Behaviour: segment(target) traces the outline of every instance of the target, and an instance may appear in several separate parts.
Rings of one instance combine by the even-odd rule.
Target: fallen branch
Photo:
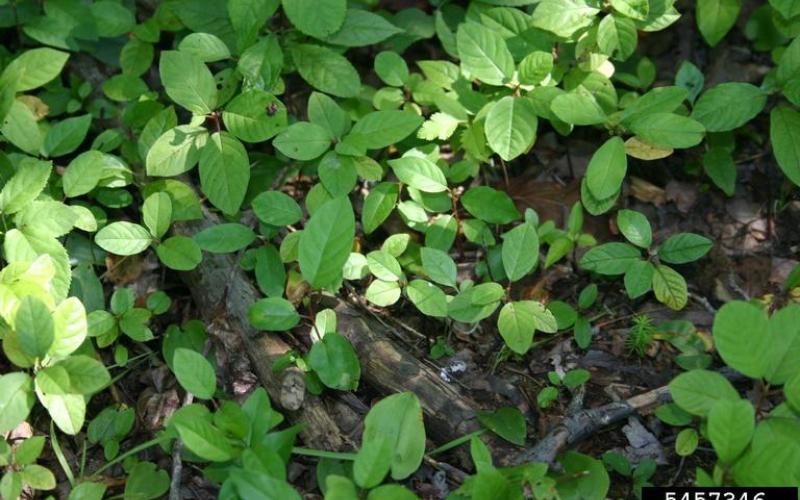
[[[557,455],[568,447],[587,438],[602,428],[620,421],[633,414],[643,409],[670,400],[668,386],[663,386],[622,401],[614,402],[595,408],[581,410],[568,417],[552,430],[534,446],[526,449],[513,460],[514,465],[531,462],[541,462],[550,463],[554,461]]]

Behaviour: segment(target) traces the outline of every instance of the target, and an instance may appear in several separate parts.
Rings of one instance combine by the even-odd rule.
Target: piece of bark
[[[238,335],[261,382],[274,402],[278,402],[291,421],[305,424],[300,436],[308,446],[328,450],[341,450],[345,444],[340,430],[329,414],[322,400],[318,397],[305,393],[303,380],[293,369],[278,373],[272,371],[274,361],[292,349],[278,334],[268,334],[255,330],[248,321],[248,309],[259,297],[258,292],[249,281],[233,256],[205,253],[202,263],[194,270],[181,274],[192,294],[197,307],[209,328],[215,330],[215,335]],[[189,237],[220,222],[215,215],[205,212],[203,220],[174,223],[173,228],[174,233]]]
[[[337,315],[337,331],[348,339],[356,350],[362,366],[362,376],[366,383],[384,393],[411,391],[417,395],[427,419],[426,427],[429,435],[435,436],[437,442],[448,441],[478,429],[479,425],[475,409],[477,405],[457,387],[444,381],[436,371],[422,363],[406,350],[388,338],[387,327],[346,302],[339,301],[335,308]]]

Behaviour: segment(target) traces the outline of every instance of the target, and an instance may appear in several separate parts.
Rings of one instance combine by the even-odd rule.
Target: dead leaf
[[[636,137],[630,137],[625,143],[625,150],[627,155],[642,160],[649,161],[661,159],[665,158],[673,154],[674,150],[671,148],[662,148],[640,140]]]
[[[630,191],[632,196],[641,202],[650,203],[656,206],[663,205],[667,200],[665,193],[663,189],[643,179],[631,175],[630,180]]]

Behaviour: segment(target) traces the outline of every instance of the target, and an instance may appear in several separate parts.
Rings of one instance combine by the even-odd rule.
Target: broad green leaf
[[[635,50],[638,40],[638,35],[635,23],[630,19],[626,17],[617,15],[607,15],[600,22],[598,27],[597,42],[601,52],[612,57],[617,60],[623,61],[629,58]]]
[[[656,87],[639,97],[623,110],[622,119],[624,123],[629,123],[637,118],[655,113],[664,112],[672,112],[679,108],[687,98],[688,92],[684,87],[676,86],[667,86],[663,87]]]
[[[719,43],[734,25],[741,9],[741,0],[698,0],[696,4],[696,16],[697,26],[702,36],[709,45],[713,47]]]
[[[766,104],[767,96],[762,90],[748,83],[734,82],[718,84],[701,94],[694,106],[691,117],[704,125],[705,129],[710,132],[724,132],[733,130],[747,123],[760,113]]]
[[[308,364],[316,373],[324,385],[330,388],[340,390],[355,390],[358,386],[360,375],[360,364],[356,353],[349,341],[343,336],[333,332],[329,332],[324,335],[321,340],[313,344],[308,356]]]
[[[33,406],[35,399],[32,380],[25,372],[13,372],[0,376],[0,432],[6,433],[14,429],[27,418],[29,413]]]
[[[577,90],[560,94],[553,98],[550,104],[550,109],[558,119],[568,124],[577,125],[592,125],[604,123],[607,118],[605,113],[595,97],[581,87]]]
[[[236,456],[236,450],[225,436],[223,432],[204,419],[200,418],[187,419],[181,419],[174,424],[183,443],[187,449],[202,459],[214,462],[223,462],[231,460]]]
[[[8,112],[0,125],[0,133],[12,144],[23,151],[31,155],[38,155],[43,143],[43,138],[35,117],[29,107],[19,100],[14,100]]]
[[[11,214],[18,212],[39,196],[46,185],[52,169],[52,163],[48,161],[42,161],[31,158],[26,158],[19,162],[18,170],[4,186],[0,192],[0,212]]]
[[[68,233],[73,227],[77,219],[77,212],[70,207],[60,202],[52,201],[35,200],[15,216],[15,223],[18,229],[28,234],[34,234],[38,236],[44,236],[59,237]]]
[[[17,92],[22,92],[34,89],[42,86],[59,76],[69,57],[68,53],[48,48],[36,48],[24,52],[9,63],[3,72],[0,81],[7,84],[11,83]]]
[[[278,297],[271,297],[256,301],[249,309],[248,316],[250,322],[256,329],[267,331],[286,331],[295,327],[299,322],[300,318],[293,305],[285,299]]]
[[[199,170],[201,189],[211,203],[225,214],[232,215],[238,212],[246,194],[250,178],[250,163],[246,148],[234,137],[224,132],[212,134],[205,146],[201,149],[199,157]]]
[[[48,356],[56,360],[68,356],[78,349],[83,343],[88,334],[88,326],[85,307],[77,297],[71,297],[59,303],[52,314],[55,336],[54,340],[48,351]]]
[[[532,26],[551,32],[562,38],[570,38],[578,31],[589,26],[598,12],[597,8],[592,7],[580,0],[544,0],[537,4],[532,17]]]
[[[134,29],[136,22],[135,16],[131,9],[120,3],[110,0],[101,0],[92,3],[89,7],[92,16],[96,19],[103,21],[97,23],[97,33],[100,37],[109,38],[117,37],[130,32]]]
[[[679,375],[670,382],[669,387],[670,394],[677,405],[684,410],[694,415],[705,416],[719,400],[729,400],[736,401],[740,399],[738,394],[730,382],[717,372],[697,369]]]
[[[337,32],[342,26],[345,20],[347,4],[346,0],[282,0],[283,9],[287,17],[296,28],[305,34],[319,39],[323,39]]]
[[[765,377],[771,384],[778,385],[786,382],[796,373],[800,372],[800,305],[790,304],[775,312],[771,318],[769,326],[768,358],[767,369]]]
[[[171,269],[179,271],[188,271],[192,270],[198,266],[202,260],[202,253],[200,248],[194,240],[188,237],[179,235],[168,238],[156,247],[156,253],[163,264]]]
[[[352,47],[360,47],[377,44],[392,36],[405,31],[392,24],[385,18],[379,15],[360,8],[347,9],[343,24],[336,32],[327,37],[325,41],[331,44]]]
[[[51,127],[44,138],[42,146],[42,154],[47,157],[59,157],[71,153],[80,146],[87,134],[91,121],[91,115],[87,114],[79,117],[68,118],[57,123]]]
[[[693,454],[697,448],[699,440],[698,432],[692,428],[687,428],[681,430],[678,434],[675,441],[675,450],[678,455],[682,457],[685,457]]]
[[[209,227],[201,231],[194,235],[194,240],[197,242],[201,249],[213,253],[232,253],[243,249],[250,245],[256,238],[256,235],[251,228],[239,223],[224,223]]]
[[[584,254],[580,261],[580,267],[586,270],[592,271],[604,275],[617,275],[624,274],[633,263],[641,259],[641,251],[632,245],[625,243],[612,242],[600,245],[592,248]]]
[[[457,268],[456,263],[447,253],[437,249],[428,247],[424,247],[420,249],[421,261],[423,270],[432,281],[448,286],[456,287]]]
[[[659,246],[658,251],[659,258],[664,262],[675,264],[682,264],[695,261],[703,257],[713,247],[713,242],[707,238],[693,233],[679,233],[670,237]]]
[[[172,368],[179,383],[186,391],[201,399],[212,399],[216,390],[216,375],[213,367],[209,361],[200,353],[191,349],[183,348],[179,348],[175,350],[172,363]]]
[[[295,224],[302,219],[302,210],[295,200],[285,193],[278,191],[266,191],[256,196],[252,201],[252,207],[255,214],[262,222],[275,226],[283,226]]]
[[[234,97],[226,106],[222,114],[222,118],[226,128],[232,135],[245,142],[256,143],[268,140],[287,127],[287,112],[283,103],[271,94],[257,89],[250,89]]]
[[[76,197],[88,193],[100,184],[116,187],[120,187],[126,184],[128,178],[132,178],[132,174],[126,165],[117,157],[94,150],[89,150],[78,155],[69,163],[62,178],[64,193],[69,197]]]
[[[347,196],[355,187],[358,180],[358,174],[352,157],[341,155],[333,151],[329,151],[321,159],[317,168],[317,173],[323,186],[332,197]]]
[[[498,306],[504,295],[504,290],[499,284],[490,282],[474,286],[461,292],[448,303],[448,315],[457,321],[468,323],[475,323],[492,315]]]
[[[619,191],[627,171],[627,159],[624,142],[618,137],[612,137],[603,144],[593,155],[588,165],[586,173],[586,181],[587,187],[596,198],[603,199],[612,196]]]
[[[157,140],[167,131],[177,126],[177,117],[174,106],[170,106],[152,116],[146,123],[139,136],[137,145],[140,158],[146,160],[150,149]]]
[[[720,147],[708,149],[703,156],[703,168],[705,172],[715,185],[729,196],[733,196],[735,192],[737,173],[737,168],[732,155],[730,151]],[[776,147],[773,139],[773,149]]]
[[[410,111],[386,110],[372,112],[364,116],[356,122],[346,139],[353,140],[367,149],[380,149],[396,143],[411,135],[423,122],[422,117]]]
[[[155,239],[160,239],[168,230],[172,221],[172,205],[170,197],[166,193],[160,192],[156,192],[146,198],[142,206],[142,219],[144,224]]]
[[[365,292],[365,298],[370,302],[380,307],[386,307],[392,305],[398,301],[401,295],[402,290],[397,281],[384,281],[376,278],[369,286]]]
[[[626,209],[621,209],[617,215],[617,226],[628,241],[642,248],[649,248],[652,242],[652,230],[650,224],[645,215],[640,212]]]
[[[480,24],[468,22],[459,26],[456,37],[459,57],[462,67],[470,76],[490,85],[502,85],[508,82],[512,78],[515,68],[513,56],[509,50],[503,37],[498,33]]]
[[[786,106],[777,106],[770,112],[770,139],[774,155],[778,165],[786,176],[796,185],[800,185],[800,113]]]
[[[555,332],[557,328],[556,321],[551,312],[546,309],[540,302],[527,300],[507,303],[501,310],[498,319],[498,329],[505,342],[511,350],[519,354],[523,354],[527,352],[532,344],[534,334],[537,329],[550,333]]]
[[[534,106],[531,101],[525,98],[517,98],[510,96],[506,96],[493,105],[486,116],[485,133],[489,145],[502,159],[509,161],[528,151],[536,139],[537,119]]]
[[[434,284],[424,280],[417,279],[410,282],[404,290],[409,299],[417,308],[421,312],[427,316],[436,317],[447,317],[447,301],[445,293]]]
[[[286,271],[279,252],[273,245],[266,245],[256,249],[256,256],[255,271],[257,284],[264,294],[270,297],[279,297],[283,295],[286,282]]]
[[[137,224],[123,221],[119,221],[108,225],[101,229],[95,236],[95,242],[103,249],[111,253],[118,255],[134,255],[142,252],[152,243],[152,237],[148,231],[143,227]]]
[[[374,66],[376,73],[382,81],[388,85],[399,87],[403,86],[408,81],[409,75],[408,66],[402,56],[396,52],[392,51],[382,51],[375,57]]]
[[[176,176],[188,171],[196,165],[200,157],[200,152],[208,138],[208,133],[204,128],[187,125],[182,125],[173,128],[163,133],[150,148],[145,161],[146,165],[147,175],[154,176]]]
[[[74,487],[70,493],[68,500],[102,500],[108,487],[103,484],[88,481],[84,481]]]
[[[208,68],[201,59],[192,54],[179,51],[163,51],[160,58],[159,70],[162,83],[168,96],[176,103],[195,114],[204,115],[214,110],[217,104],[217,87],[213,76]]]
[[[539,258],[539,240],[536,229],[531,224],[523,223],[512,229],[503,235],[502,251],[501,251],[503,267],[509,280],[513,282],[522,278],[531,272],[537,265]]]
[[[143,196],[148,196],[156,192],[163,192],[170,196],[172,204],[172,217],[173,221],[177,221],[194,220],[202,218],[202,212],[199,199],[195,191],[185,183],[174,179],[162,179],[145,185],[143,189]]]
[[[643,295],[652,289],[652,282],[655,269],[652,263],[644,260],[637,260],[630,265],[624,275],[624,283],[627,295],[630,299],[635,299]]]
[[[21,299],[15,315],[14,326],[17,340],[22,351],[31,358],[42,358],[46,355],[54,340],[55,334],[52,316],[46,304],[34,296],[28,296]]]
[[[236,45],[240,52],[256,42],[260,30],[274,13],[280,5],[280,0],[229,0],[226,2],[229,19],[236,35]]]
[[[461,203],[464,207],[471,215],[488,223],[493,224],[507,224],[519,219],[520,215],[509,195],[503,191],[499,191],[487,186],[478,186],[468,190],[460,199]]]
[[[361,85],[359,74],[353,66],[345,57],[330,49],[321,46],[308,44],[300,44],[291,47],[290,51],[298,72],[303,79],[317,90],[339,97],[354,97],[359,93]],[[319,16],[319,12],[315,9],[314,17]],[[343,3],[345,0],[335,0]]]
[[[396,205],[399,194],[399,186],[395,183],[383,182],[374,187],[365,198],[361,212],[363,229],[366,234],[369,234],[379,227],[388,217]]]
[[[156,465],[150,462],[141,461],[131,467],[125,484],[124,499],[138,500],[158,498],[162,496],[169,490],[170,480],[167,472],[156,468]]]
[[[276,137],[273,141],[274,147],[283,154],[290,158],[303,161],[307,161],[317,158],[327,151],[331,144],[331,140],[326,130],[322,127],[313,123],[307,122],[296,122],[287,128]]]
[[[478,419],[487,428],[504,439],[519,446],[524,446],[527,433],[527,427],[525,419],[521,411],[513,407],[499,408],[496,412],[479,412]]]
[[[690,118],[671,113],[659,112],[637,118],[630,125],[631,130],[641,139],[656,146],[676,148],[687,148],[692,147],[700,143],[704,137],[705,129],[701,123]]]
[[[611,0],[611,4],[614,10],[630,18],[643,21],[648,17],[650,5],[648,0]]]
[[[688,299],[688,291],[687,284],[683,276],[669,266],[660,264],[655,266],[652,278],[652,286],[657,299],[672,309],[679,310],[686,306]]]
[[[122,48],[120,54],[120,65],[124,74],[128,74],[134,76],[139,76],[147,72],[153,62],[154,54],[154,48],[152,44],[135,38],[130,38]]]
[[[37,373],[37,393],[39,400],[49,413],[57,427],[63,432],[69,435],[75,435],[82,429],[85,419],[86,407],[85,396],[80,394],[49,394],[42,390],[38,385],[39,378]]]
[[[769,333],[770,324],[766,314],[761,308],[752,304],[740,301],[733,301],[725,304],[718,312],[714,319],[713,334],[716,349],[727,365],[752,378],[760,378],[766,375],[774,361],[769,357],[771,339]]]
[[[85,355],[72,355],[57,363],[54,367],[63,368],[69,377],[69,386],[70,392],[89,396],[103,389],[110,383],[111,379],[110,374],[102,362],[92,357]]]
[[[367,264],[370,271],[377,278],[384,281],[399,281],[403,275],[401,267],[397,259],[388,252],[381,250],[376,250],[367,254]]]
[[[717,401],[711,408],[708,414],[707,433],[720,461],[724,463],[731,463],[742,453],[750,442],[755,428],[755,413],[752,405],[748,400],[740,399],[738,400],[725,400]]]
[[[308,99],[307,110],[308,120],[313,123],[321,126],[327,130],[331,138],[335,139],[339,139],[347,133],[351,126],[351,120],[347,113],[343,110],[335,100],[325,94],[318,92],[312,92]]]
[[[230,58],[231,55],[229,49],[221,39],[214,35],[209,33],[191,33],[182,39],[178,46],[178,50],[182,52],[191,54],[195,56],[201,61],[205,63],[213,62]]]
[[[388,161],[398,179],[402,182],[414,188],[427,193],[433,193],[442,192],[447,190],[447,181],[443,172],[436,164],[425,158],[413,156],[404,157]]]
[[[356,468],[362,455],[368,455],[376,448],[386,449],[390,455],[389,467],[392,479],[399,480],[404,479],[416,471],[421,463],[425,450],[425,432],[422,416],[422,411],[419,400],[413,393],[405,392],[386,397],[372,407],[364,420],[364,431],[362,437],[362,447],[356,460]],[[388,449],[386,448],[384,443],[388,443]]]
[[[342,276],[342,269],[351,251],[355,232],[355,223],[353,211],[349,199],[343,197],[333,199],[323,204],[306,225],[300,238],[298,260],[303,277],[312,287],[319,288],[328,287],[335,284]]]

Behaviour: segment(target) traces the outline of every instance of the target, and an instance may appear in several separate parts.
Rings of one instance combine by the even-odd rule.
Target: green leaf
[[[478,417],[479,421],[487,428],[504,439],[519,446],[524,446],[527,430],[525,419],[521,411],[516,408],[509,407],[499,409],[495,412],[479,412]]]
[[[724,132],[733,130],[747,123],[760,113],[766,104],[767,96],[762,90],[748,83],[734,82],[718,84],[701,94],[694,106],[691,117],[704,125],[705,129],[710,132]]]
[[[306,44],[299,44],[291,47],[290,52],[299,73],[304,80],[317,90],[339,97],[347,98],[357,96],[360,90],[361,82],[358,72],[345,57],[330,49],[316,45]],[[314,8],[314,17],[319,16],[318,8]]]
[[[397,183],[382,182],[373,188],[365,198],[361,212],[363,229],[366,234],[370,234],[382,224],[389,216],[396,205],[399,194],[399,187]]]
[[[770,320],[768,350],[766,357],[768,359],[765,377],[771,384],[778,385],[787,381],[796,373],[800,372],[800,306],[793,303],[776,311]]]
[[[204,63],[213,62],[230,58],[231,55],[229,49],[221,39],[214,35],[209,33],[191,33],[182,39],[178,46],[179,51],[193,55]]]
[[[216,375],[213,367],[209,361],[200,353],[191,349],[183,348],[177,348],[174,353],[172,368],[179,383],[186,391],[201,399],[212,399],[216,390]]]
[[[697,26],[702,36],[709,45],[713,47],[719,43],[734,25],[741,9],[741,0],[698,0],[696,6],[696,13]]]
[[[509,161],[528,151],[536,139],[537,119],[534,105],[529,99],[506,96],[494,104],[490,109],[486,117],[485,132],[489,146],[504,160]]]
[[[707,150],[703,156],[703,167],[705,172],[715,185],[729,196],[733,196],[735,192],[737,173],[737,169],[731,153],[724,148],[718,147],[713,147]],[[776,147],[773,140],[773,148]]]
[[[358,174],[352,157],[341,155],[333,151],[329,151],[321,159],[317,168],[317,172],[321,183],[327,191],[332,197],[347,196],[354,188],[358,180]]]
[[[742,301],[733,301],[725,304],[718,312],[714,319],[713,330],[713,336],[716,348],[723,360],[731,367],[752,378],[762,378],[769,370],[770,366],[773,362],[769,355],[770,348],[769,321],[766,314],[760,307]]]
[[[652,242],[652,230],[650,224],[645,215],[640,212],[626,209],[621,209],[617,215],[617,225],[620,230],[627,240],[635,245],[645,249],[649,248]]]
[[[146,198],[142,207],[142,219],[144,224],[155,239],[160,239],[168,230],[172,221],[172,205],[170,197],[166,193],[160,192],[156,192]]]
[[[693,233],[679,233],[672,236],[659,246],[658,251],[659,258],[664,262],[675,264],[682,264],[695,261],[703,257],[713,247],[713,242],[707,238]]]
[[[114,156],[94,150],[90,150],[82,153],[74,158],[68,165],[62,178],[64,193],[69,197],[76,197],[90,192],[102,182],[110,181],[114,185],[121,185],[130,174],[129,169],[121,160]]]
[[[592,125],[604,123],[607,119],[606,115],[596,98],[583,87],[579,87],[578,89],[567,93],[562,93],[553,98],[550,104],[550,109],[556,116],[560,120],[568,124],[577,125]]]
[[[634,299],[640,297],[652,289],[653,274],[655,273],[655,268],[652,263],[644,260],[637,260],[631,264],[625,273],[624,281],[626,292],[629,298]]]
[[[487,186],[478,186],[468,190],[460,199],[461,203],[468,212],[475,217],[491,224],[507,224],[519,219],[520,215],[509,195],[503,191],[499,191]]]
[[[544,0],[537,4],[532,17],[532,25],[537,28],[549,31],[562,38],[570,38],[578,31],[589,26],[598,12],[597,8],[591,7],[586,3],[579,0]]]
[[[300,31],[305,34],[319,39],[323,39],[337,32],[342,26],[345,20],[347,4],[346,0],[282,0],[284,12],[293,25]]]
[[[302,210],[295,200],[285,193],[278,191],[265,191],[254,198],[252,202],[252,207],[255,214],[262,222],[275,226],[285,226],[294,224],[301,220],[302,216]]]
[[[364,459],[379,450],[386,450],[390,458],[387,469],[391,470],[391,477],[396,480],[404,479],[416,471],[421,463],[425,450],[425,432],[419,399],[412,393],[404,392],[386,397],[371,408],[364,421],[364,431],[362,437],[362,447],[358,454],[354,467],[356,481],[363,487],[368,487],[360,480],[358,471]],[[383,479],[384,471],[372,487]]]
[[[101,229],[95,236],[95,242],[103,249],[111,253],[122,256],[133,255],[143,252],[152,243],[152,237],[148,231],[143,227],[137,224],[123,221],[119,221],[108,225]]]
[[[619,191],[627,171],[627,158],[623,140],[617,136],[607,140],[593,155],[586,170],[586,181],[587,187],[594,196],[601,199],[610,197]]]
[[[215,462],[225,462],[233,459],[236,455],[236,450],[225,436],[222,431],[215,427],[203,418],[183,418],[174,423],[176,429],[183,443],[192,453],[205,460]]]
[[[0,82],[11,82],[16,92],[22,92],[34,89],[42,86],[59,76],[69,57],[68,53],[48,48],[36,48],[24,52],[8,64],[0,78]]]
[[[522,278],[533,270],[537,265],[539,258],[539,239],[535,228],[530,224],[524,223],[517,226],[503,235],[503,243],[501,252],[503,267],[509,280],[513,282]]]
[[[638,40],[638,35],[635,22],[626,17],[615,15],[607,15],[599,22],[597,38],[598,47],[602,53],[611,56],[617,60],[623,61],[627,59],[632,55],[636,48]]]
[[[303,161],[307,161],[317,158],[327,151],[331,144],[331,140],[326,130],[321,126],[308,122],[296,122],[279,134],[273,141],[274,147],[283,154],[290,158]]]
[[[146,165],[147,175],[154,176],[174,176],[179,175],[193,168],[200,158],[200,151],[207,141],[208,133],[204,128],[187,125],[182,125],[173,128],[163,133],[150,148],[145,161]]]
[[[365,293],[366,299],[375,305],[382,307],[386,307],[395,303],[399,300],[402,291],[397,281],[385,281],[377,279],[370,284]]]
[[[669,266],[659,264],[655,266],[654,272],[652,278],[652,286],[657,299],[672,309],[679,310],[685,306],[688,300],[688,291],[687,284],[683,276]]]
[[[176,103],[195,114],[202,115],[209,113],[215,109],[217,102],[217,89],[215,80],[210,71],[200,58],[192,54],[179,51],[163,51],[160,58],[159,70],[162,83],[168,96]]]
[[[800,113],[786,106],[777,106],[770,112],[770,140],[775,158],[783,173],[796,185],[800,185]]]
[[[299,322],[300,318],[291,302],[279,297],[271,297],[256,301],[250,308],[248,314],[249,320],[254,327],[260,330],[269,331],[286,331],[295,327]]]
[[[797,372],[794,376],[787,381],[783,389],[786,401],[791,408],[796,412],[800,411],[800,372]]]
[[[430,193],[442,192],[447,190],[447,181],[443,172],[436,164],[425,158],[414,156],[408,156],[388,161],[398,179],[402,182],[410,186],[423,192]]]
[[[222,118],[226,128],[232,135],[245,142],[256,143],[268,140],[287,127],[287,112],[285,106],[273,95],[258,89],[250,89],[234,97],[226,106],[222,114]]]
[[[409,75],[408,67],[403,57],[396,52],[392,51],[382,51],[375,57],[374,66],[376,73],[382,81],[388,85],[399,87],[403,86],[408,81]]]
[[[83,141],[88,131],[91,121],[91,115],[87,114],[79,117],[68,118],[57,123],[51,127],[44,139],[42,147],[42,154],[47,157],[59,157],[73,152]]]
[[[17,171],[3,187],[0,193],[0,212],[11,214],[18,212],[39,196],[46,185],[51,173],[52,163],[48,161],[42,161],[31,158],[25,158],[20,161]]]
[[[700,143],[704,137],[705,129],[702,124],[690,118],[671,113],[658,112],[637,118],[631,123],[630,128],[639,138],[648,143],[658,146],[670,148],[690,148]]]
[[[717,372],[697,369],[679,375],[670,382],[669,390],[675,403],[684,410],[694,415],[705,416],[719,400],[729,400],[736,401],[740,399],[738,394],[730,382]]]
[[[314,214],[306,225],[300,238],[298,260],[303,277],[313,288],[324,288],[335,284],[342,277],[342,269],[349,256],[352,247],[355,234],[355,222],[351,202],[345,197],[333,199],[323,204]]]
[[[0,376],[0,432],[7,433],[15,428],[26,419],[35,402],[35,398],[32,379],[25,372],[13,372]]]
[[[166,471],[157,469],[155,464],[149,462],[141,461],[131,467],[125,484],[124,499],[138,500],[153,499],[161,497],[169,490],[170,480]]]
[[[22,478],[24,483],[37,490],[51,490],[56,488],[56,479],[52,472],[44,466],[36,464],[26,465],[22,471]]]
[[[381,250],[376,250],[367,254],[367,264],[370,271],[375,277],[384,281],[399,281],[403,275],[399,262],[388,252]]]
[[[417,308],[421,312],[427,316],[436,317],[447,317],[447,299],[445,293],[435,285],[427,281],[418,279],[410,282],[404,290],[410,300]]]
[[[641,259],[641,251],[632,245],[625,243],[612,242],[600,245],[592,248],[584,254],[580,261],[580,267],[586,270],[595,272],[605,275],[617,275],[624,274],[633,263]]]
[[[650,3],[646,0],[611,0],[611,4],[614,10],[630,18],[643,21],[647,19],[649,13]]]
[[[104,485],[99,483],[84,481],[74,487],[69,495],[68,500],[103,500],[107,487]]]
[[[343,336],[332,332],[324,334],[321,340],[313,344],[309,353],[308,360],[309,365],[316,373],[324,385],[330,388],[340,390],[355,390],[358,386],[360,375],[360,364],[355,351],[349,341]]]
[[[743,452],[749,443],[755,429],[755,413],[752,404],[746,400],[740,399],[738,400],[725,400],[717,401],[711,408],[708,414],[707,433],[720,461],[724,463],[731,463]]]
[[[31,358],[42,358],[46,355],[54,340],[55,336],[53,320],[47,305],[35,296],[30,295],[22,298],[17,308],[14,321],[14,328],[16,332],[16,338],[22,351]]]
[[[242,144],[234,137],[225,132],[219,132],[211,135],[205,146],[201,149],[199,157],[199,171],[201,187],[203,192],[212,204],[226,214],[232,215],[238,212],[246,194],[250,178],[250,162],[247,152]]]
[[[640,117],[655,113],[664,112],[672,112],[679,108],[687,98],[688,92],[686,88],[679,86],[667,86],[663,87],[656,87],[639,97],[623,110],[622,119],[624,123],[628,123]]]
[[[78,298],[74,297],[70,297],[60,303],[52,313],[54,328],[56,333],[54,341],[49,350],[48,354],[51,358],[56,360],[68,356],[78,349],[83,343],[88,334],[88,327],[86,313],[84,306]]]
[[[70,435],[75,435],[82,429],[85,419],[86,405],[85,396],[78,394],[49,394],[37,387],[40,402],[46,408],[57,427],[63,432]],[[39,377],[37,373],[36,381],[38,386]]]
[[[391,23],[381,16],[363,9],[347,9],[344,21],[340,28],[334,33],[327,37],[325,41],[331,44],[349,47],[360,47],[377,44],[404,31]]]
[[[687,428],[680,431],[676,437],[675,446],[676,453],[682,457],[692,455],[697,448],[699,441],[699,437],[696,430],[691,428]]]
[[[385,110],[368,113],[356,122],[346,140],[353,140],[367,149],[380,149],[396,143],[404,139],[414,132],[423,122],[422,117],[411,111]]]
[[[38,155],[42,145],[43,139],[35,117],[29,107],[19,100],[14,100],[8,112],[0,125],[0,133],[12,144],[23,151],[31,155]]]
[[[58,363],[53,367],[63,368],[66,372],[69,378],[69,392],[80,394],[87,396],[91,395],[103,389],[110,383],[111,379],[110,375],[103,363],[98,360],[86,355],[71,355]]]
[[[551,333],[555,332],[557,328],[555,317],[540,302],[527,300],[507,303],[501,310],[498,319],[498,329],[506,344],[513,351],[519,354],[527,353],[532,344],[534,334],[537,329]]]
[[[202,260],[202,253],[200,248],[194,240],[185,236],[172,236],[164,241],[156,247],[156,253],[163,264],[171,269],[179,271],[187,271],[192,270],[198,266]]]
[[[456,36],[458,55],[461,62],[462,69],[472,77],[491,85],[502,85],[508,82],[512,78],[515,68],[513,56],[509,50],[504,39],[498,32],[476,23],[468,22],[459,26]]]
[[[424,247],[419,250],[423,269],[429,278],[435,282],[448,286],[456,287],[457,267],[453,259],[447,253],[437,249],[428,247]]]
[[[151,43],[147,43],[136,38],[130,38],[122,48],[120,54],[120,65],[124,74],[135,76],[139,76],[147,72],[153,62],[154,54],[154,48]]]
[[[319,92],[312,92],[308,100],[307,109],[307,113],[309,121],[321,126],[327,130],[331,138],[339,139],[347,133],[351,126],[351,120],[347,113],[343,110],[335,100],[328,96]]]
[[[266,23],[269,18],[275,13],[280,4],[279,0],[231,0],[227,2],[227,9],[231,24],[236,35],[236,45],[240,52],[247,48],[255,43],[258,37],[259,31]]]
[[[225,223],[215,225],[207,228],[194,235],[194,239],[201,249],[213,253],[232,253],[243,249],[250,245],[256,239],[256,235],[251,228],[239,223]]]

